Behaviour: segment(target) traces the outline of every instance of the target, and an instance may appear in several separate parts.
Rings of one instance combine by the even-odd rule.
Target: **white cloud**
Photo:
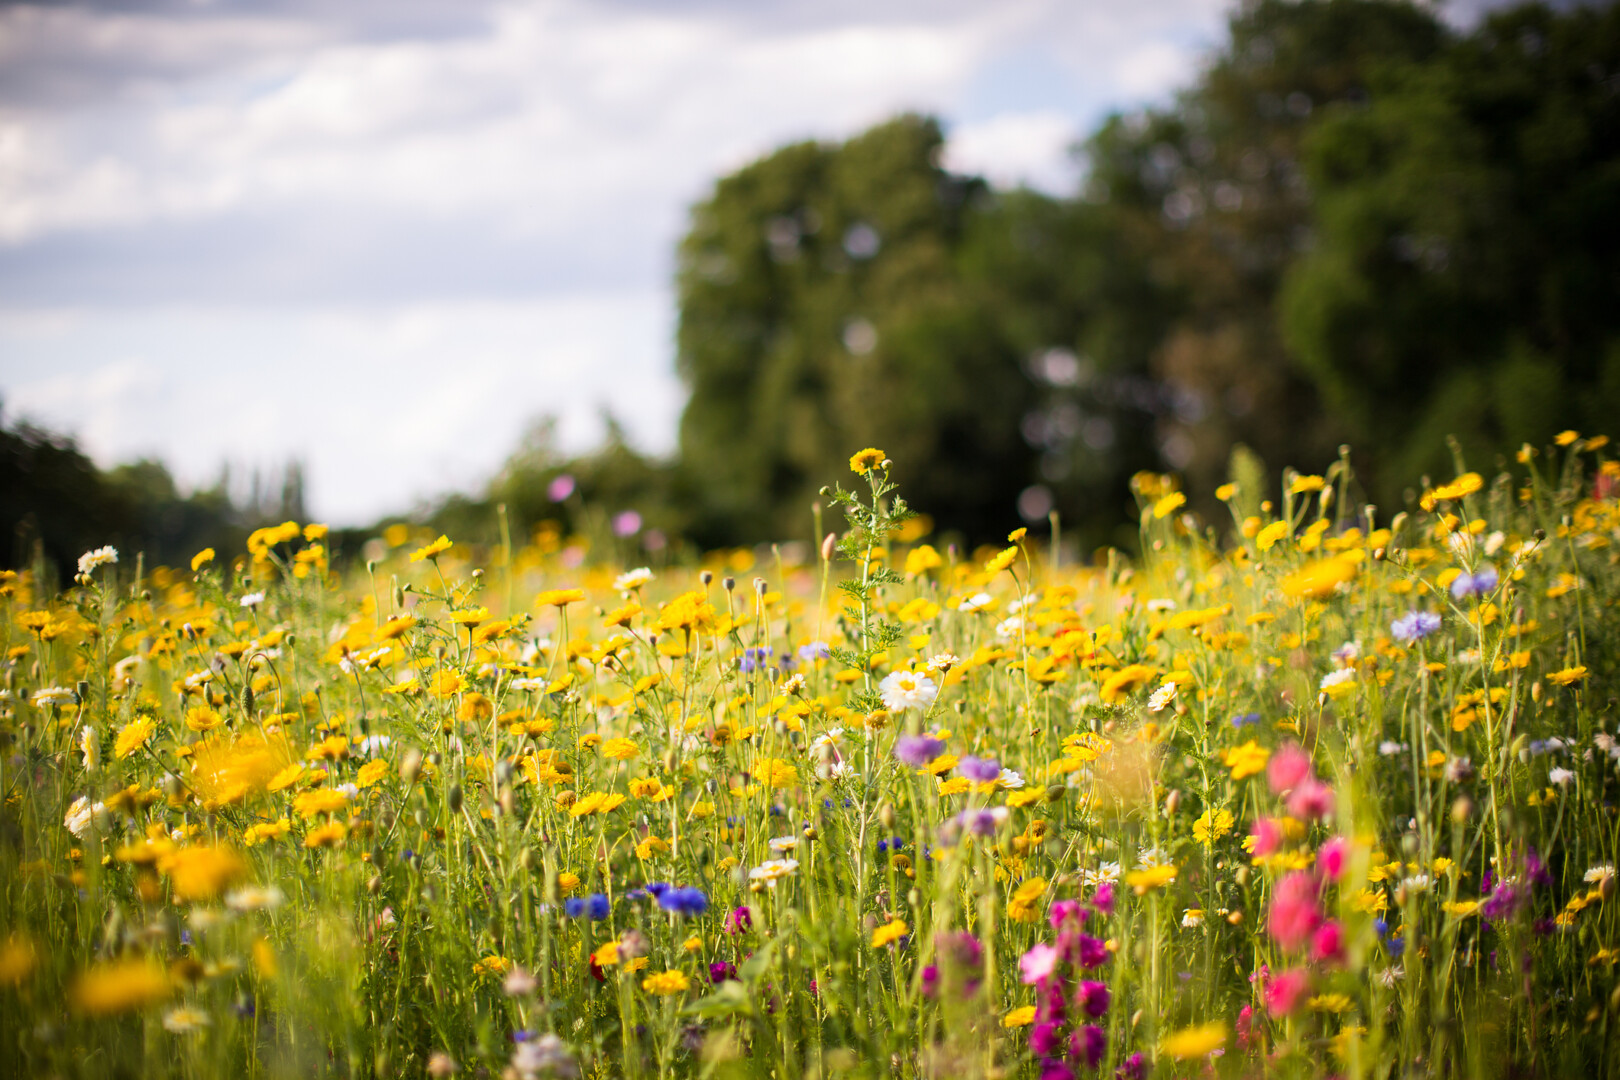
[[[147,14],[16,6],[0,10],[0,283],[0,386],[8,405],[79,433],[102,461],[158,452],[190,483],[210,482],[221,460],[268,468],[296,455],[306,459],[317,512],[336,521],[360,521],[430,493],[478,482],[504,458],[533,414],[555,412],[576,449],[597,436],[596,407],[611,404],[646,448],[669,450],[682,395],[672,371],[671,255],[689,207],[718,176],[792,138],[841,138],[905,108],[935,112],[948,122],[950,166],[1058,192],[1074,183],[1066,146],[1107,108],[1162,94],[1186,78],[1197,41],[1217,39],[1225,0],[1172,0],[1135,6],[1057,1],[772,4],[445,0],[358,0],[337,4],[155,6]],[[1018,71],[1019,56],[1051,56],[1061,101]]]
[[[668,298],[658,293],[624,296],[578,296],[530,302],[421,305],[389,310],[233,309],[96,310],[0,317],[0,379],[6,386],[6,410],[70,432],[103,465],[145,454],[165,459],[187,486],[211,483],[223,461],[245,470],[275,468],[296,457],[308,468],[315,512],[338,523],[360,523],[449,490],[475,488],[514,450],[526,426],[543,414],[558,416],[563,448],[582,451],[600,438],[599,410],[609,406],[645,450],[669,450],[680,391],[667,362]]]
[[[1008,188],[1021,185],[1054,194],[1066,194],[1076,189],[1079,172],[1069,151],[1072,143],[1081,135],[1071,117],[1054,110],[1025,113],[1001,113],[985,121],[957,125],[950,130],[946,158],[947,166],[954,171],[982,175],[999,187]]]

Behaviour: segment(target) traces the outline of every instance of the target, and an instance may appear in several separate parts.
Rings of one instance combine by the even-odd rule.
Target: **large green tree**
[[[961,269],[969,236],[992,202],[982,181],[951,175],[938,164],[943,138],[935,121],[906,115],[839,145],[811,142],[789,146],[719,181],[711,197],[693,210],[691,230],[680,247],[678,366],[691,391],[680,427],[680,458],[698,508],[693,530],[700,542],[809,534],[809,508],[819,486],[838,476],[849,453],[871,443],[889,452],[919,508],[947,512],[952,524],[980,534],[1016,520],[1009,485],[1028,475],[1033,452],[1019,434],[1036,389],[1022,371],[1022,354],[987,295]]]
[[[1448,466],[1444,436],[1456,435],[1476,459],[1569,426],[1607,430],[1620,408],[1620,7],[1580,8],[1561,13],[1537,5],[1498,14],[1428,63],[1386,68],[1368,105],[1335,107],[1312,129],[1306,142],[1307,175],[1314,200],[1315,244],[1289,267],[1280,298],[1286,339],[1322,394],[1326,407],[1357,440],[1378,448],[1386,487]]]

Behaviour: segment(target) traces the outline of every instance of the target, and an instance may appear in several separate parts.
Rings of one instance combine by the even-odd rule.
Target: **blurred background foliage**
[[[640,455],[610,418],[606,443],[583,458],[558,451],[549,422],[539,422],[486,489],[420,508],[414,517],[466,539],[497,538],[501,505],[515,536],[546,528],[587,532],[657,551],[812,537],[811,503],[858,447],[883,447],[917,508],[971,542],[1025,523],[1041,530],[1054,510],[1083,551],[1135,537],[1128,478],[1141,469],[1180,473],[1197,508],[1233,473],[1275,481],[1280,467],[1324,468],[1348,442],[1367,497],[1392,510],[1424,473],[1449,474],[1446,435],[1455,435],[1475,467],[1565,427],[1604,430],[1620,412],[1620,6],[1514,7],[1460,34],[1423,7],[1383,0],[1258,0],[1233,11],[1228,38],[1185,92],[1161,109],[1112,117],[1076,145],[1085,177],[1071,197],[998,190],[942,168],[943,131],[933,118],[904,115],[841,143],[795,143],[720,179],[696,208],[678,254],[677,367],[690,392],[671,459]],[[121,537],[170,562],[271,515],[298,517],[295,467],[277,498],[231,499],[227,484],[183,497],[161,466],[145,461],[101,474],[67,441],[15,423],[6,433],[4,516],[17,560],[35,538],[58,560]],[[635,531],[590,516],[634,509]]]

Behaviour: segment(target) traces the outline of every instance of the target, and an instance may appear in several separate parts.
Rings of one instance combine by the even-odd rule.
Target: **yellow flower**
[[[225,847],[198,846],[176,850],[161,858],[157,864],[160,871],[170,878],[175,898],[186,901],[209,901],[217,898],[225,888],[246,876],[247,866],[235,852]]]
[[[1035,903],[1046,891],[1048,884],[1045,879],[1037,877],[1022,882],[1009,899],[1007,906],[1007,912],[1010,918],[1022,922],[1034,922],[1039,918]]]
[[[1200,1026],[1181,1030],[1165,1038],[1160,1047],[1161,1054],[1177,1060],[1204,1057],[1225,1045],[1227,1033],[1225,1024],[1219,1020]]]
[[[435,559],[438,555],[452,547],[452,543],[446,535],[441,534],[436,540],[412,553],[409,559],[412,563],[430,559]]]
[[[1555,436],[1554,441],[1557,446],[1564,447],[1571,445],[1579,438],[1579,433],[1573,430],[1566,430]]]
[[[907,577],[916,577],[938,568],[943,565],[943,560],[935,548],[930,545],[924,544],[911,550],[907,555],[904,569]]]
[[[1269,758],[1269,750],[1258,745],[1256,740],[1251,739],[1240,746],[1222,752],[1223,763],[1230,769],[1233,779],[1242,779],[1257,774],[1265,769]]]
[[[1009,568],[1015,560],[1019,552],[1019,548],[1015,545],[1005,549],[986,562],[985,571],[992,576]]]
[[[71,995],[76,1012],[92,1015],[106,1015],[137,1010],[170,998],[173,987],[162,967],[144,960],[133,959],[99,965],[83,973],[75,985]]]
[[[279,821],[262,823],[253,825],[243,832],[243,845],[251,848],[261,842],[276,839],[287,834],[290,830],[290,822],[288,818],[282,817]]]
[[[648,976],[642,982],[643,989],[655,995],[664,996],[684,992],[690,985],[687,975],[677,970],[666,970],[666,971]]]
[[[1031,1005],[1011,1009],[1002,1019],[1002,1026],[1009,1029],[1027,1026],[1033,1023],[1036,1013],[1036,1007]]]
[[[38,951],[30,938],[13,933],[0,949],[0,985],[20,986],[32,973],[37,965],[39,957]]]
[[[304,848],[311,849],[321,847],[336,847],[343,841],[347,833],[346,826],[338,822],[331,822],[309,831],[306,835],[304,843]]]
[[[1226,502],[1231,500],[1238,493],[1238,485],[1235,483],[1227,483],[1220,486],[1216,489],[1216,497],[1221,501]]]
[[[127,758],[137,750],[145,746],[151,738],[156,728],[150,719],[142,717],[134,720],[119,730],[114,747],[115,756],[119,759]]]
[[[755,764],[752,774],[755,779],[774,789],[793,787],[797,782],[797,772],[791,763],[782,758],[760,758]]]
[[[585,597],[583,590],[576,588],[566,588],[543,591],[535,597],[536,606],[551,606],[562,608],[572,603],[583,601]]]
[[[345,792],[337,789],[318,788],[298,794],[294,800],[294,808],[301,817],[309,819],[324,813],[331,813],[347,806],[349,798]]]
[[[1285,595],[1293,599],[1319,599],[1332,595],[1339,585],[1352,579],[1356,573],[1356,564],[1344,558],[1327,558],[1310,563],[1284,578],[1280,583],[1280,588]]]
[[[218,726],[221,722],[221,718],[218,712],[205,706],[199,706],[188,709],[185,719],[187,727],[194,732],[206,732]]]
[[[1108,676],[1101,685],[1099,695],[1105,703],[1113,704],[1124,700],[1127,695],[1150,682],[1157,675],[1157,669],[1139,664],[1132,664]]]
[[[581,881],[579,876],[571,872],[565,871],[559,874],[556,881],[559,892],[566,895],[577,889]]]
[[[1187,503],[1183,492],[1175,491],[1161,497],[1155,503],[1152,511],[1154,519],[1163,519]]]
[[[633,741],[627,738],[615,737],[602,744],[601,752],[603,756],[623,761],[636,757],[640,753],[639,749]]]
[[[1234,815],[1227,809],[1211,810],[1207,809],[1193,824],[1193,836],[1208,847],[1232,830],[1235,822]]]
[[[484,976],[495,976],[504,974],[511,969],[512,964],[509,959],[499,955],[491,955],[483,957],[474,963],[472,973],[475,977]]]
[[[1325,485],[1324,477],[1317,475],[1299,475],[1294,478],[1289,487],[1289,493],[1295,495],[1317,492],[1323,489]]]
[[[385,761],[380,759],[371,761],[361,767],[356,778],[356,786],[362,788],[368,788],[380,782],[390,771],[390,765]]]
[[[1289,524],[1285,521],[1277,521],[1261,529],[1255,537],[1256,548],[1264,553],[1289,534]]]
[[[619,942],[615,940],[604,943],[593,952],[591,958],[598,966],[605,967],[617,965],[619,958]]]
[[[670,843],[656,836],[650,835],[636,844],[635,849],[637,857],[644,860],[649,859],[655,854],[666,854],[671,850]]]
[[[694,935],[685,940],[682,944],[683,950],[688,952],[695,953],[702,951],[705,944],[704,939],[700,936]]]
[[[852,472],[862,475],[879,466],[886,460],[886,455],[883,451],[873,448],[867,448],[858,452],[850,458],[849,465]]]
[[[1588,677],[1588,669],[1583,665],[1578,665],[1550,673],[1547,677],[1553,682],[1561,686],[1569,686],[1582,681]]]
[[[905,921],[898,919],[894,920],[875,929],[872,938],[872,947],[881,948],[896,942],[909,932],[909,928]]]
[[[213,561],[215,557],[215,550],[210,547],[204,549],[191,558],[190,567],[194,572],[200,570],[201,567]]]
[[[1139,896],[1174,881],[1179,869],[1173,865],[1165,864],[1131,872],[1125,875],[1125,883],[1132,887],[1134,893]]]
[[[301,762],[293,762],[283,768],[270,779],[266,786],[269,792],[278,792],[296,783],[302,774],[304,767]]]

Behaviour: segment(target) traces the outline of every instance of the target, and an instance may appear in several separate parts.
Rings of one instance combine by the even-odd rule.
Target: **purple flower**
[[[1091,1018],[1102,1017],[1108,1010],[1112,996],[1107,985],[1096,981],[1086,980],[1081,983],[1075,998],[1076,1005]]]
[[[953,841],[965,831],[974,835],[987,837],[994,835],[1001,825],[1007,821],[1010,814],[1006,807],[994,807],[964,810],[945,822],[941,830],[948,841]]]
[[[1115,900],[1115,891],[1112,882],[1103,882],[1096,887],[1091,899],[1091,904],[1101,916],[1106,917],[1113,915]]]
[[[1235,728],[1240,729],[1246,726],[1257,724],[1261,718],[1259,712],[1248,712],[1234,716],[1231,720],[1231,725]]]
[[[669,888],[658,897],[658,905],[665,910],[683,916],[699,916],[707,909],[708,901],[705,892],[695,887]]]
[[[1504,921],[1512,918],[1524,904],[1527,898],[1523,889],[1516,882],[1503,882],[1495,887],[1490,894],[1481,904],[1479,911],[1481,918],[1491,922]]]
[[[1439,630],[1442,624],[1441,616],[1435,613],[1414,610],[1394,621],[1391,625],[1391,631],[1394,638],[1403,645],[1409,646]]]
[[[969,780],[979,783],[986,783],[994,781],[1000,776],[1001,770],[998,762],[993,759],[968,756],[961,759],[957,766],[958,773]]]
[[[1459,600],[1471,595],[1483,595],[1494,590],[1498,584],[1499,576],[1495,567],[1487,564],[1475,573],[1462,572],[1452,583],[1450,589],[1453,597]]]
[[[903,764],[914,767],[921,767],[941,755],[945,749],[945,743],[941,740],[927,735],[902,735],[896,741],[894,748],[894,756]]]
[[[1083,934],[1079,936],[1079,966],[1085,969],[1092,969],[1100,966],[1109,960],[1110,955],[1102,940]]]
[[[1117,1080],[1145,1080],[1146,1074],[1146,1062],[1141,1052],[1135,1052],[1129,1056],[1116,1072]]]
[[[565,501],[575,491],[575,479],[570,475],[565,473],[557,476],[549,484],[547,489],[548,497],[553,503]]]
[[[1089,917],[1089,913],[1078,901],[1065,899],[1056,901],[1051,906],[1049,913],[1049,922],[1054,930],[1059,929],[1065,921],[1072,918],[1077,922],[1083,922]]]
[[[801,660],[808,663],[830,656],[830,648],[827,643],[820,641],[814,641],[799,647],[798,654]]]
[[[773,651],[770,646],[760,646],[745,649],[739,662],[739,669],[744,674],[752,674],[760,670],[765,666]]]
[[[640,531],[642,524],[641,514],[633,510],[628,510],[615,515],[612,521],[612,527],[616,536],[623,538],[633,536]]]
[[[1060,1060],[1054,1059],[1047,1059],[1042,1062],[1042,1070],[1040,1074],[1040,1080],[1073,1080],[1074,1072],[1069,1066]]]
[[[1070,1041],[1070,1056],[1074,1059],[1084,1061],[1088,1068],[1095,1069],[1099,1066],[1106,1052],[1107,1041],[1105,1032],[1097,1025],[1086,1025],[1075,1032]]]
[[[940,984],[940,973],[937,965],[931,964],[924,967],[921,974],[921,991],[924,996],[932,1000],[937,998]]]
[[[1056,1022],[1048,1021],[1037,1025],[1032,1028],[1028,1037],[1028,1045],[1032,1054],[1042,1057],[1052,1057],[1061,1052],[1063,1032],[1060,1025]]]
[[[726,932],[734,934],[740,933],[750,930],[752,924],[750,907],[740,906],[731,911],[726,917],[725,926]]]
[[[711,982],[718,984],[737,977],[735,967],[732,963],[724,961],[714,961],[709,964],[708,968]]]

